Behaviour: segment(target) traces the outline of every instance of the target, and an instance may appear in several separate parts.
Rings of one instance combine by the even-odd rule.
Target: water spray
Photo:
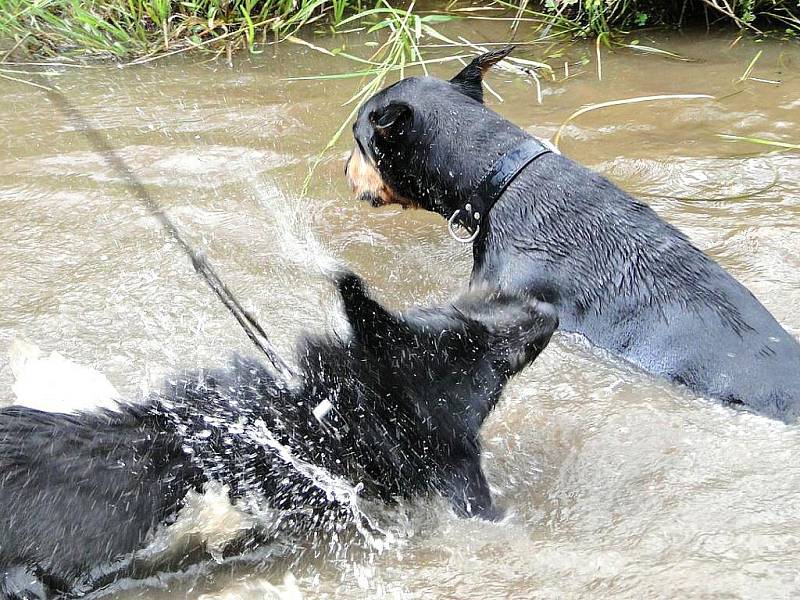
[[[203,253],[195,250],[183,237],[174,223],[148,192],[146,188],[101,134],[91,126],[83,115],[66,97],[59,89],[43,84],[34,84],[46,92],[48,97],[61,113],[81,131],[95,152],[101,156],[112,170],[116,171],[122,178],[129,190],[149,211],[160,223],[165,230],[178,244],[189,258],[197,274],[201,276],[223,304],[234,317],[252,342],[267,358],[276,370],[288,381],[295,375],[287,362],[282,359],[270,341],[263,328],[252,314],[245,309],[212,267]]]

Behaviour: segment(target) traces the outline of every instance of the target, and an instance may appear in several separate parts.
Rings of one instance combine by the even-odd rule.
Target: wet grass
[[[351,14],[363,9],[360,1],[346,0],[20,0],[0,0],[0,35],[6,40],[13,40],[14,49],[39,58],[74,55],[125,58],[152,56],[186,48],[201,48],[221,54],[243,49],[254,52],[271,39],[280,39],[292,34],[302,27],[315,23],[335,26]]]
[[[433,4],[433,10],[415,10],[412,3],[390,3],[383,0],[177,0],[0,0],[0,46],[29,57],[48,58],[71,56],[109,57],[124,60],[150,58],[195,48],[230,57],[236,51],[260,52],[265,43],[292,39],[302,27],[337,33],[355,28],[371,31],[401,27],[407,40],[431,36],[444,44],[448,43],[435,36],[435,23],[457,18],[508,22],[510,38],[540,40],[561,36],[594,37],[607,45],[618,32],[632,28],[659,25],[679,26],[700,21],[712,26],[727,23],[759,33],[769,31],[800,36],[800,7],[795,0],[538,0],[489,0],[473,3],[455,1]],[[422,54],[417,51],[416,59],[422,61]],[[406,58],[397,54],[398,62]]]
[[[499,4],[517,10],[517,15],[544,19],[550,23],[559,24],[574,31],[577,35],[609,38],[617,33],[637,28],[657,26],[681,27],[702,23],[708,28],[732,25],[760,34],[783,34],[793,37],[800,35],[800,4],[792,0],[543,0],[541,8],[531,8],[538,4],[523,0],[500,0]]]
[[[718,137],[733,142],[745,142],[768,147],[773,150],[782,151],[800,151],[800,143],[791,143],[777,140],[773,140],[749,136],[744,136],[728,134],[718,134]]]

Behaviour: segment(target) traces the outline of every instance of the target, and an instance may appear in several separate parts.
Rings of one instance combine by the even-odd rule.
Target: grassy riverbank
[[[256,52],[258,46],[270,40],[291,34],[300,28],[314,23],[334,27],[360,8],[359,2],[345,0],[196,0],[0,0],[0,36],[14,39],[14,43],[29,53],[43,57],[58,55],[84,55],[123,58],[140,57],[187,47],[197,47],[221,53],[244,49]]]
[[[533,40],[556,35],[609,37],[622,30],[653,25],[678,26],[700,22],[711,27],[728,24],[759,33],[768,31],[800,36],[800,7],[796,0],[544,0],[540,3],[527,0],[498,0],[475,3],[455,2],[420,5],[350,0],[0,0],[0,43],[17,54],[41,58],[72,56],[107,57],[128,60],[196,48],[222,55],[245,49],[255,53],[267,42],[292,39],[299,29],[335,32],[362,29],[406,30],[409,38],[435,37],[435,23],[450,19],[488,19],[508,21],[511,38]]]

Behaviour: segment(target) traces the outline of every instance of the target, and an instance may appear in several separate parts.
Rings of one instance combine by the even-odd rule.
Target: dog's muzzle
[[[393,189],[383,181],[382,177],[375,167],[365,156],[357,146],[351,153],[345,165],[345,174],[351,187],[359,200],[368,201],[374,208],[391,204],[398,204],[404,207],[413,207],[414,203],[395,193]]]

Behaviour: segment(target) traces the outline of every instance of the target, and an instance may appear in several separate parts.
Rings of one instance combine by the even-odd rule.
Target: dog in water
[[[328,519],[355,518],[356,497],[391,502],[432,492],[445,496],[459,516],[491,519],[498,516],[480,462],[479,430],[510,378],[538,357],[558,325],[555,310],[549,305],[473,289],[446,306],[392,314],[369,296],[358,276],[347,273],[336,277],[350,331],[348,336],[309,337],[300,347],[298,381],[286,383],[254,360],[236,359],[230,368],[196,374],[171,384],[141,404],[121,404],[118,409],[66,415],[13,406],[0,410],[0,599],[83,595],[128,574],[153,538],[176,520],[190,493],[198,493],[211,484],[222,485],[235,507],[277,515],[269,528],[255,528],[220,553],[226,556],[277,532],[323,527]]]
[[[375,205],[395,204],[434,211],[446,218],[454,236],[459,225],[470,233],[461,240],[472,244],[474,263],[471,280],[474,285],[492,284],[510,295],[541,299],[556,306],[562,329],[584,335],[589,341],[652,373],[686,385],[696,391],[789,422],[800,416],[800,345],[746,288],[653,211],[598,174],[569,159],[483,105],[482,77],[493,64],[507,56],[511,47],[478,56],[450,81],[427,77],[409,77],[377,93],[362,106],[353,129],[356,143],[345,170],[356,194]]]

